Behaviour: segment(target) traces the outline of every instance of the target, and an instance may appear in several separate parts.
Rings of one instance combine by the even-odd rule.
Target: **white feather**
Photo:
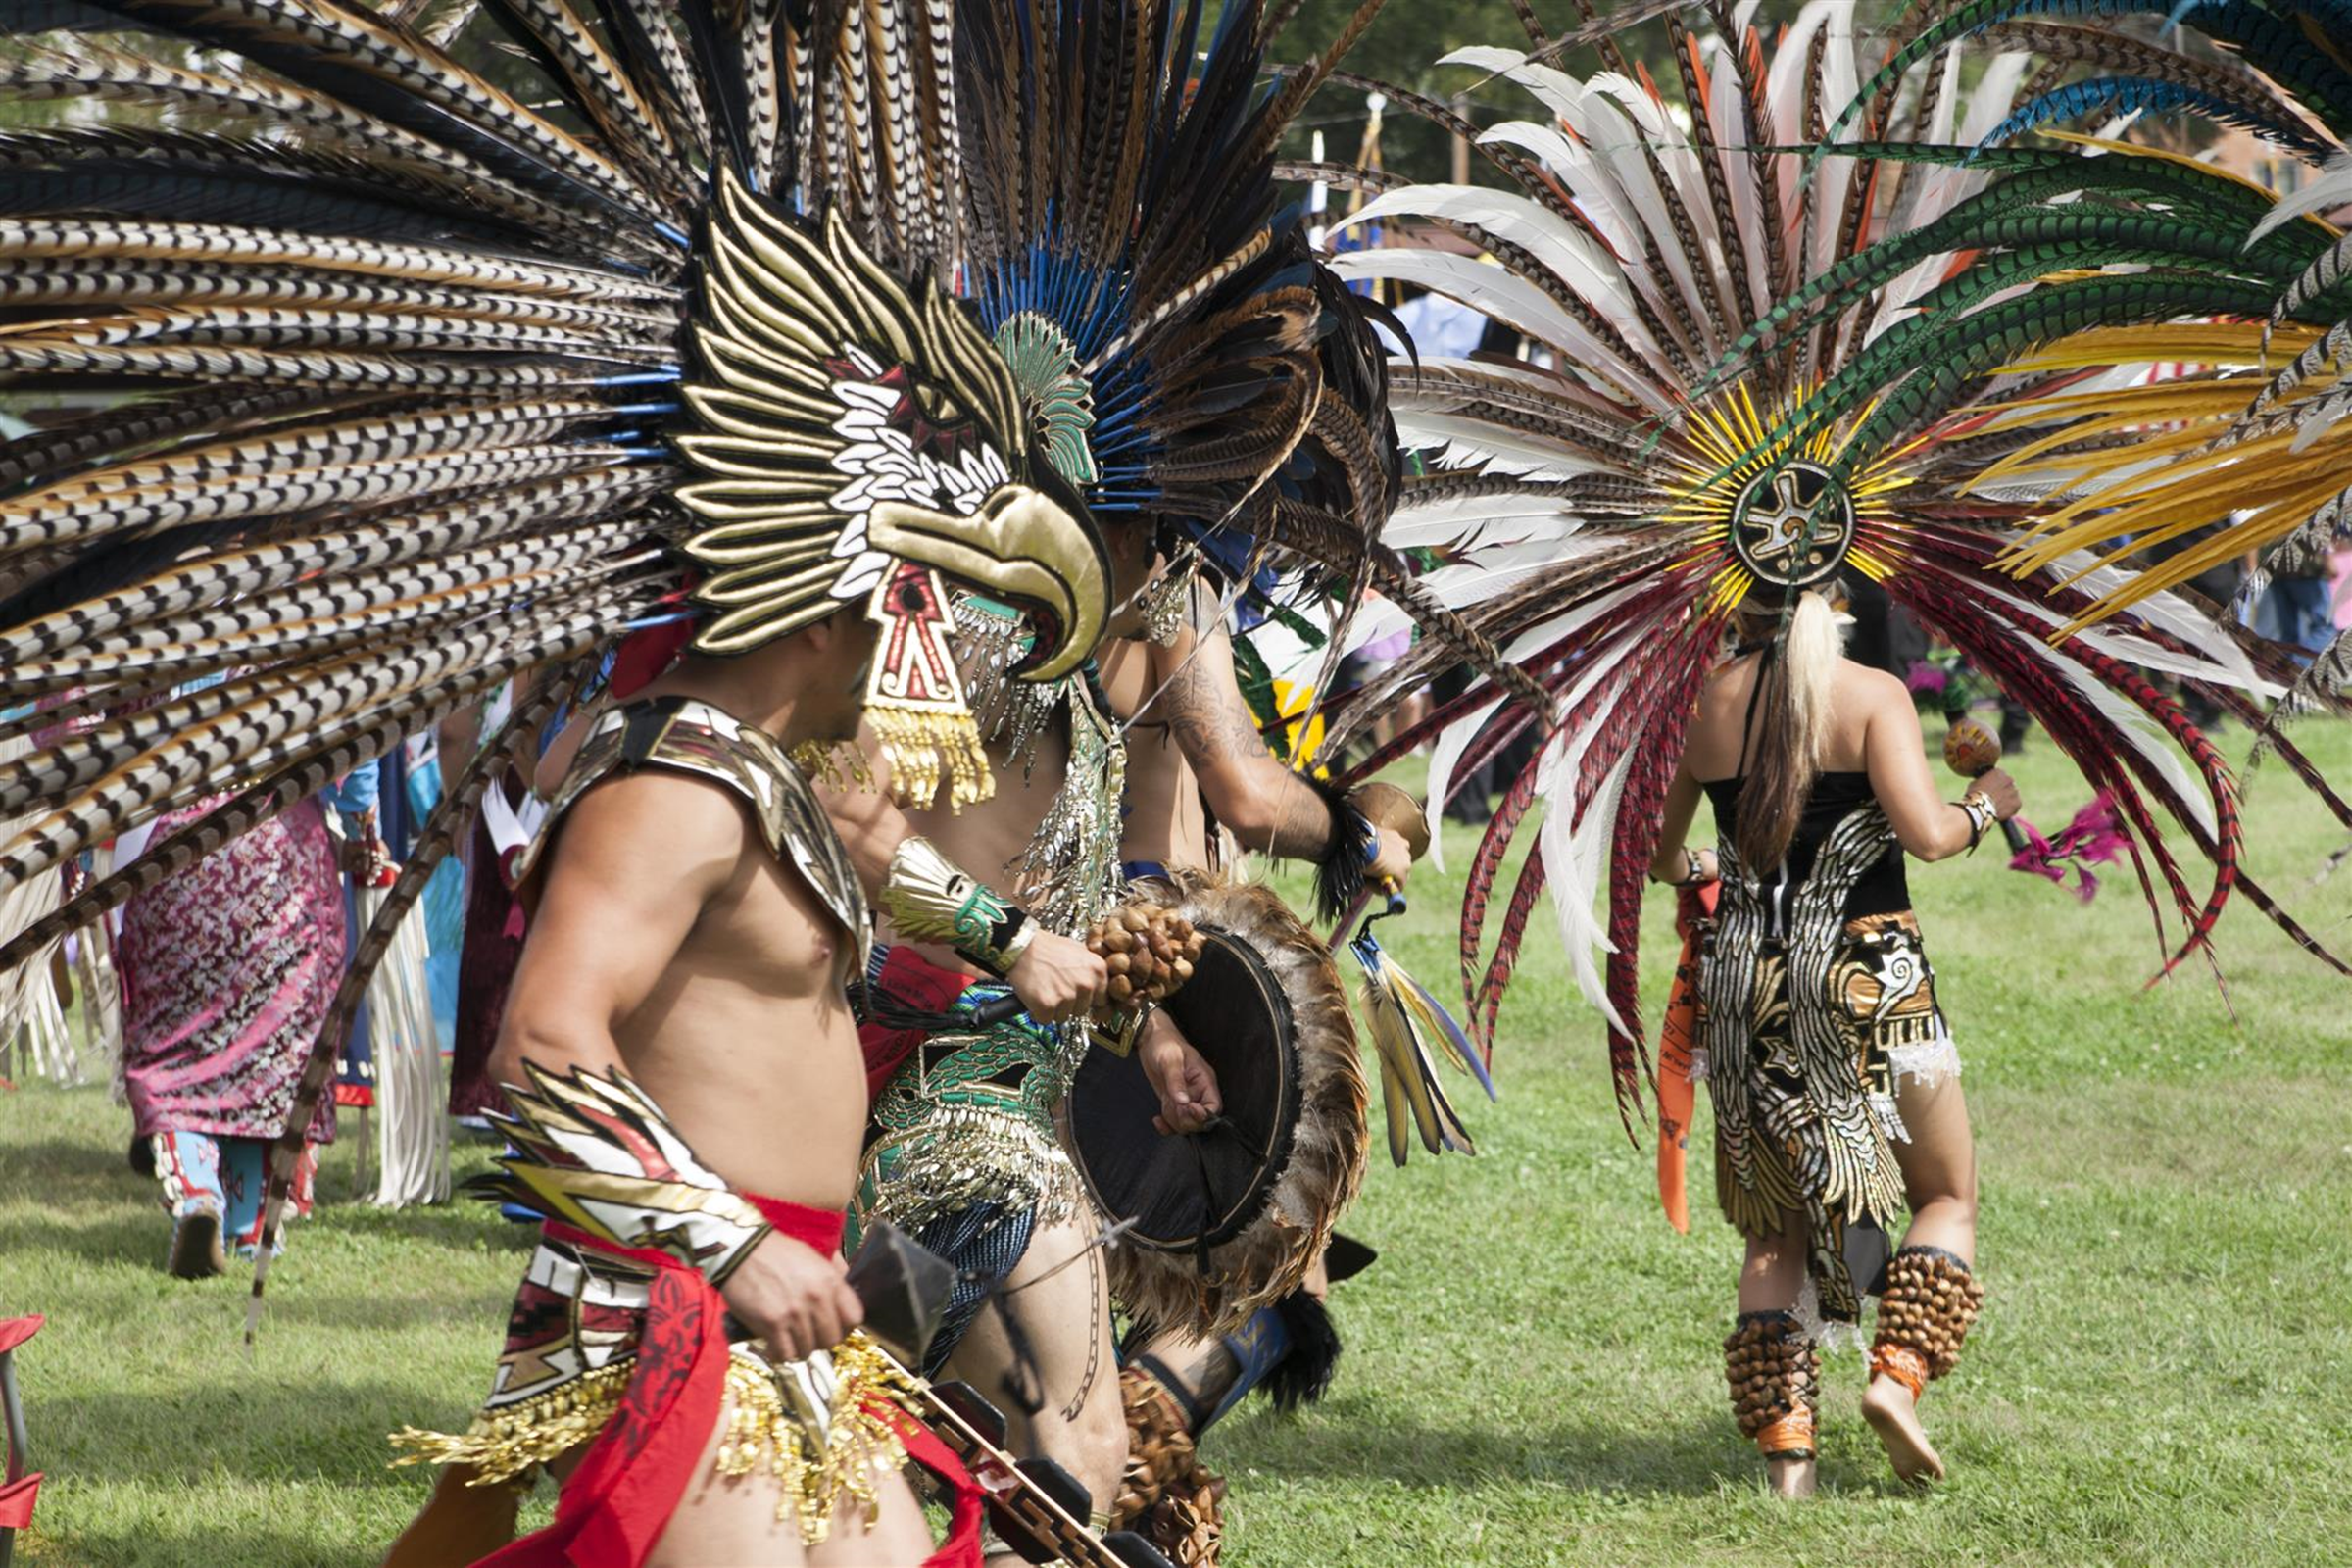
[[[1553,66],[1527,63],[1526,57],[1503,49],[1472,48],[1457,51],[1444,62],[1472,65],[1510,78],[1542,101],[1570,134],[1518,121],[1496,126],[1483,138],[1520,146],[1541,158],[1612,247],[1630,287],[1645,298],[1662,319],[1672,318],[1664,291],[1671,286],[1692,307],[1693,278],[1674,237],[1671,218],[1622,107]],[[1653,249],[1666,266],[1668,277],[1658,278],[1645,267],[1630,265]],[[1703,307],[1690,312],[1703,321]]]
[[[2230,633],[2176,593],[2160,592],[2132,606],[2131,613],[2188,645],[2189,652],[2174,651],[2130,630],[2130,621],[2109,621],[2075,634],[2087,647],[2124,662],[2205,683],[2234,687],[2266,699],[2283,695],[2284,687],[2261,678]],[[2054,567],[2061,574],[2088,567],[2079,585],[2096,595],[2123,589],[2139,574],[2110,565],[2092,565],[2088,553],[2077,552],[2061,558]],[[1982,591],[2033,617],[2047,632],[2054,632],[2063,621],[2048,606],[2006,588],[1986,585]]]
[[[1974,146],[1997,127],[2010,113],[2034,57],[2022,52],[2003,52],[1989,60],[1972,91],[1966,92],[1967,113],[1954,137],[1951,128],[1961,98],[1959,50],[1949,55],[1943,92],[1936,119],[1940,138]],[[1906,196],[1906,225],[1914,227],[1936,220],[1984,188],[1991,176],[1985,169],[1941,167],[1911,171],[1905,183],[1916,182],[1919,195],[1915,204]],[[1869,336],[1875,337],[1882,324],[1892,319],[1892,314],[1940,278],[1949,262],[1949,252],[1925,259],[1882,291],[1879,319]]]
[[[1397,549],[1432,548],[1463,541],[1473,544],[1510,539],[1544,539],[1555,545],[1586,525],[1562,501],[1540,494],[1494,496],[1475,496],[1403,508],[1393,514],[1381,534],[1382,542]]]
[[[1856,171],[1853,159],[1827,157],[1818,164],[1808,192],[1812,216],[1808,276],[1832,266],[1847,194]],[[1852,7],[1838,4],[1826,13],[1826,38],[1822,60],[1820,92],[1823,105],[1849,105],[1860,90],[1860,78],[1855,56]],[[1863,131],[1859,119],[1836,139],[1841,142],[1857,140]]]
[[[1720,224],[1712,215],[1712,204],[1699,160],[1686,132],[1670,119],[1664,107],[1637,82],[1615,73],[1602,73],[1590,79],[1590,90],[1608,99],[1635,121],[1641,138],[1665,171],[1674,199],[1690,217],[1700,241],[1716,304],[1711,312],[1699,295],[1695,278],[1688,286],[1696,313],[1702,320],[1734,300],[1720,243]],[[1743,317],[1745,313],[1731,309],[1724,314]]]
[[[1441,448],[1440,463],[1446,467],[1488,467],[1532,478],[1564,479],[1604,469],[1601,464],[1569,452],[1546,438],[1519,433],[1501,426],[1436,411],[1392,410],[1401,441],[1406,448]]]
[[[2153,763],[2186,804],[2190,815],[2209,837],[2217,830],[2209,790],[2187,767],[2177,745],[2140,709],[2129,703],[2072,659],[2066,658],[2040,638],[2029,635],[2016,638],[2017,645],[2026,648],[2056,671],[2068,687],[2094,707],[2115,725],[2126,745]]]
[[[1593,907],[1600,887],[1602,855],[1613,836],[1616,808],[1634,754],[1631,747],[1613,764],[1581,811],[1573,790],[1601,727],[1590,723],[1574,733],[1560,731],[1547,747],[1538,777],[1538,792],[1545,800],[1545,819],[1539,841],[1555,914],[1580,988],[1621,1034],[1626,1028],[1607,999],[1605,982],[1594,955],[1615,952]],[[1608,645],[1592,654],[1584,671],[1558,703],[1562,711],[1574,709],[1604,683],[1620,681],[1630,658],[1643,646],[1643,636],[1639,630],[1616,633]],[[1604,613],[1642,585],[1632,584],[1592,601],[1549,629],[1551,641]]]
[[[1716,143],[1716,155],[1724,176],[1734,236],[1742,248],[1751,298],[1741,304],[1740,318],[1751,320],[1769,309],[1777,293],[1777,282],[1767,271],[1762,194],[1756,180],[1753,161],[1745,149],[1751,143],[1742,109],[1740,79],[1732,62],[1719,49],[1708,77],[1708,100],[1706,108]]]
[[[1598,231],[1602,240],[1619,259],[1639,254],[1642,241],[1638,218],[1614,174],[1595,155],[1553,127],[1521,121],[1500,122],[1480,136],[1479,146],[1511,146],[1533,155],[1565,190],[1573,204]]]
[[[1549,269],[1562,284],[1601,316],[1638,350],[1655,358],[1659,350],[1637,314],[1630,287],[1617,265],[1592,239],[1536,202],[1513,194],[1471,185],[1431,184],[1403,187],[1376,199],[1333,227],[1335,234],[1350,226],[1401,216],[1447,220],[1473,225],[1525,250]]]
[[[2352,201],[2352,150],[2338,152],[2329,158],[2321,174],[2299,190],[2280,198],[2270,212],[2252,230],[2248,242],[2249,246],[2284,224],[2308,214],[2325,213]]]
[[[2289,452],[2299,454],[2352,413],[2352,386],[2339,386],[2334,390],[2304,405],[2298,412],[2298,426],[2290,444]]]
[[[1555,736],[1538,780],[1547,808],[1538,844],[1561,935],[1579,989],[1618,1033],[1630,1032],[1608,998],[1599,956],[1615,952],[1602,922],[1592,910],[1600,890],[1601,867],[1616,810],[1633,760],[1631,749],[1608,772],[1581,821],[1572,823],[1573,802],[1569,797],[1576,775]]]
[[[1643,371],[1626,362],[1535,286],[1499,266],[1430,250],[1383,249],[1345,254],[1332,260],[1333,270],[1344,279],[1395,279],[1431,289],[1560,349],[1568,368],[1580,373],[1592,371],[1594,383],[1618,396],[1630,395],[1661,413],[1669,404]]]
[[[1467,748],[1491,715],[1493,702],[1484,702],[1442,731],[1432,749],[1427,778],[1427,797],[1434,810],[1441,811],[1452,782],[1454,771]],[[1443,875],[1446,871],[1442,832],[1431,836],[1429,858],[1433,868]]]

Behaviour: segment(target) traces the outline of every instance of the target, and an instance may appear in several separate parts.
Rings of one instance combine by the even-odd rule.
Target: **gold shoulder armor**
[[[862,972],[872,935],[866,902],[846,850],[806,778],[777,742],[760,729],[700,700],[669,695],[611,709],[598,717],[558,789],[546,818],[520,860],[518,879],[527,879],[569,806],[606,775],[653,767],[699,776],[737,795],[749,804],[768,851],[794,870],[856,941],[858,972]]]

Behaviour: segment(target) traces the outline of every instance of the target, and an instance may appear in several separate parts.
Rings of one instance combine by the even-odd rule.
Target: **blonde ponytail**
[[[1801,596],[1774,647],[1767,650],[1758,667],[1756,700],[1757,731],[1743,738],[1749,763],[1744,769],[1735,846],[1749,872],[1763,876],[1779,866],[1794,834],[1820,769],[1831,727],[1831,705],[1838,667],[1843,656],[1843,633],[1836,612],[1820,593],[1808,591]]]

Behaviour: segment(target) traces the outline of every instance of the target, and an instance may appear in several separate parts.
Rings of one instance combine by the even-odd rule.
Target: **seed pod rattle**
[[[1109,1007],[1097,1015],[1107,1021],[1106,1013],[1124,1012],[1139,1006],[1163,1003],[1192,976],[1206,938],[1171,906],[1137,903],[1109,912],[1088,928],[1086,946],[1103,959],[1110,975],[1108,988]]]
[[[1973,781],[1997,767],[2003,757],[2003,747],[1998,737],[1983,723],[1971,718],[1958,718],[1950,725],[1943,743],[1943,754],[1947,766],[1956,773]],[[2029,843],[2015,819],[2003,819],[1998,823],[2013,854],[2026,852]]]

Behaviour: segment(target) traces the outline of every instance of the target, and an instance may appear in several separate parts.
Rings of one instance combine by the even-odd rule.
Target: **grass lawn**
[[[1858,1357],[1826,1368],[1824,1497],[1809,1505],[1775,1505],[1728,1416],[1719,1360],[1739,1248],[1712,1211],[1704,1125],[1692,1137],[1693,1234],[1680,1237],[1659,1216],[1648,1151],[1627,1145],[1610,1102],[1598,1025],[1574,992],[1544,913],[1504,1016],[1499,1105],[1463,1102],[1482,1154],[1375,1170],[1349,1227],[1384,1252],[1334,1303],[1350,1348],[1333,1397],[1297,1420],[1248,1406],[1211,1436],[1205,1458],[1232,1477],[1230,1564],[1401,1568],[1443,1564],[2282,1564],[2346,1561],[2352,1512],[2340,1475],[2352,1443],[2352,992],[2238,904],[2221,933],[2230,1004],[2198,969],[2144,992],[2158,950],[2127,872],[2088,908],[1986,854],[1913,875],[1942,999],[1962,1042],[1983,1161],[1984,1317],[1957,1375],[1933,1391],[1927,1413],[1955,1478],[1932,1495],[1896,1490],[1857,1415]],[[300,1228],[272,1286],[259,1353],[241,1348],[242,1277],[189,1286],[161,1273],[167,1227],[149,1184],[123,1166],[126,1117],[98,1091],[28,1086],[0,1098],[0,1312],[45,1311],[50,1327],[19,1358],[37,1462],[50,1473],[24,1559],[43,1565],[368,1564],[419,1501],[424,1478],[384,1465],[392,1427],[461,1423],[487,1376],[524,1235],[468,1207],[392,1214],[353,1206],[350,1145],[329,1158],[323,1216]],[[2343,838],[2279,769],[2265,768],[2247,800],[2255,873],[2338,948],[2352,948],[2352,869],[2314,886],[2314,868]],[[1402,956],[1443,994],[1451,994],[1451,889],[1425,868]],[[2015,760],[2033,818],[2062,824],[2085,791],[2044,743]],[[1670,960],[1667,901],[1654,898],[1644,951],[1654,1016]],[[2308,728],[2306,742],[2331,776],[2352,782],[2352,731]]]

